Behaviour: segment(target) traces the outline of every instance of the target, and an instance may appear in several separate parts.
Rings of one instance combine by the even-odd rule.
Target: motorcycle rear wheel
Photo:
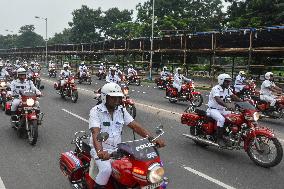
[[[29,144],[31,145],[35,145],[37,141],[38,135],[38,129],[37,120],[31,120],[33,121],[29,121],[29,127],[30,133],[29,131],[28,136]]]
[[[258,141],[260,146],[260,150],[257,150],[255,145],[254,143],[254,139],[253,139],[249,142],[249,146],[247,152],[247,153],[250,158],[256,165],[266,168],[269,168],[278,165],[281,161],[283,157],[283,149],[281,144],[277,138],[269,138],[263,135],[257,135],[256,137]],[[270,142],[274,145],[276,153],[275,157],[273,159],[266,162],[263,160],[261,159],[266,155],[268,155],[268,157],[271,153],[271,146],[269,146],[268,142]],[[260,157],[256,157],[258,156],[254,153],[258,153]]]
[[[73,91],[71,97],[72,102],[75,103],[77,102],[78,98],[78,91]]]
[[[140,80],[136,80],[135,84],[137,85],[135,86],[140,86],[141,84],[141,80],[139,79]]]
[[[200,136],[199,132],[196,127],[191,126],[190,129],[190,134],[193,136],[198,136],[199,137]],[[208,145],[196,140],[193,140],[196,145],[203,147],[207,147]]]

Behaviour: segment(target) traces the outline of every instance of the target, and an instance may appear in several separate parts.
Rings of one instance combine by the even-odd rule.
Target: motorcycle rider
[[[243,101],[235,95],[234,95],[230,86],[232,79],[230,75],[223,73],[218,76],[218,85],[214,86],[211,91],[209,97],[208,107],[207,111],[207,115],[213,118],[217,123],[217,143],[221,146],[225,146],[226,144],[226,138],[223,136],[224,132],[224,126],[225,120],[224,116],[232,112],[228,111],[228,110],[232,110],[231,106],[227,103],[226,102],[227,99],[231,99],[238,102],[239,102]]]
[[[130,64],[128,70],[128,80],[132,80],[133,76],[136,75],[137,75],[137,71],[134,69],[132,64]]]
[[[1,60],[0,62],[0,76],[5,77],[6,77],[6,79],[10,76],[5,67],[4,66],[3,62]]]
[[[18,95],[18,98],[14,98],[12,102],[11,111],[11,115],[15,115],[15,111],[16,111],[18,107],[21,102],[21,93],[26,91],[29,90],[34,91],[37,95],[41,95],[41,92],[36,88],[31,80],[27,80],[26,77],[27,77],[27,73],[25,69],[23,68],[19,68],[17,71],[17,78],[19,78],[12,81],[10,86],[11,88],[11,95],[17,97]],[[35,106],[39,108],[39,103],[37,100],[35,103]],[[15,117],[14,118],[15,120]]]
[[[236,77],[234,88],[235,88],[235,92],[239,93],[242,92],[242,91],[246,84],[247,84],[245,75],[246,75],[244,71],[240,71],[238,75]]]
[[[66,82],[66,78],[70,77],[72,73],[70,72],[72,71],[68,70],[69,66],[68,64],[64,64],[63,67],[63,71],[62,69],[59,75],[60,77],[59,84],[61,93],[62,92],[65,84]]]
[[[276,98],[276,96],[272,93],[275,93],[282,94],[283,90],[279,87],[275,85],[274,80],[273,73],[271,72],[267,72],[265,75],[265,82],[264,80],[261,86],[260,95],[260,99],[262,100],[270,103],[270,108],[273,112],[275,110],[275,106],[277,101]],[[283,109],[284,107],[281,106],[281,104],[279,104]]]
[[[137,122],[131,116],[121,104],[123,95],[122,91],[119,85],[114,83],[107,83],[102,87],[101,91],[101,95],[102,103],[98,105],[91,109],[90,113],[89,124],[89,128],[91,132],[90,142],[91,150],[91,155],[93,160],[99,158],[99,160],[95,160],[97,166],[99,170],[95,180],[96,184],[95,189],[104,189],[111,175],[112,171],[110,157],[110,153],[114,152],[116,148],[117,144],[121,143],[121,138],[123,125],[126,125],[142,137],[148,137],[153,138],[153,135],[144,128]],[[109,135],[109,139],[104,142],[98,142],[97,137],[100,132],[107,132]],[[159,147],[164,147],[165,145],[164,141],[158,138],[154,143]]]
[[[99,69],[99,74],[101,74],[105,72],[105,68],[104,63],[101,63]]]
[[[84,62],[81,62],[80,66],[79,67],[79,78],[81,78],[84,72],[87,71],[88,68],[87,67]]]
[[[122,71],[120,69],[120,68],[119,64],[116,64],[115,66],[117,70],[116,72],[116,76],[117,74],[121,79],[123,74]]]
[[[182,74],[182,70],[179,66],[177,69],[176,67],[176,72],[174,76],[174,78],[173,87],[177,89],[178,91],[178,96],[181,96],[182,93],[181,88],[183,81],[189,82],[192,80],[187,78]]]
[[[106,78],[106,82],[110,83],[114,83],[118,84],[121,80],[120,78],[116,73],[117,70],[116,67],[110,67],[110,72],[108,76]]]

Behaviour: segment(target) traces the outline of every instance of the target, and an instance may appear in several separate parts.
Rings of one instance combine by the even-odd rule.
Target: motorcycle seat
[[[87,153],[90,153],[91,149],[90,145],[83,141],[82,142],[82,150]]]
[[[207,116],[207,115],[206,111],[200,109],[196,109],[195,111],[198,115],[203,116]]]

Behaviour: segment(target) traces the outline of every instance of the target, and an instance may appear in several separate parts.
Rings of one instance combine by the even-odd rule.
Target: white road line
[[[237,189],[224,183],[211,177],[196,170],[189,167],[184,167],[185,170],[186,168],[186,170],[199,176],[204,178],[205,179],[209,180],[209,181],[214,183],[224,188],[229,189]]]
[[[62,111],[64,111],[69,114],[85,122],[89,123],[90,122],[86,119],[80,116],[65,109],[62,109]]]
[[[0,176],[0,189],[6,189],[6,188]]]

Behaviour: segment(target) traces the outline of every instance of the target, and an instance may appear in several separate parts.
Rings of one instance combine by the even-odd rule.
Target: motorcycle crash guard
[[[74,184],[76,183],[80,183],[81,182],[84,175],[84,167],[82,161],[71,151],[67,152],[61,153],[59,165],[60,163],[60,168],[63,174],[68,177],[69,181]]]
[[[275,138],[275,134],[274,136],[273,130],[272,132],[269,128],[262,127],[258,127],[260,128],[255,128],[255,136],[266,136],[268,138]],[[249,146],[250,141],[253,140],[254,136],[253,131],[251,131],[251,132],[247,134],[246,140],[244,142],[244,150],[247,151]]]

